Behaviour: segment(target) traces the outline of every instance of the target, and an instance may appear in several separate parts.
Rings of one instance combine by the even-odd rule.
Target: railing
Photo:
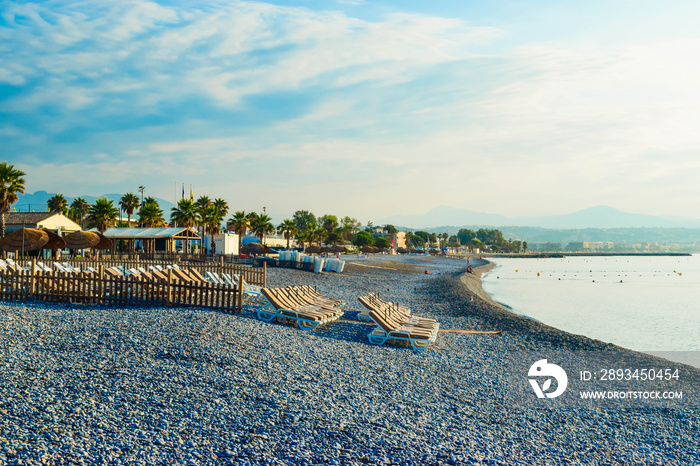
[[[99,271],[91,273],[77,272],[70,273],[8,270],[0,273],[0,299],[6,300],[72,303],[122,306],[151,304],[156,305],[212,308],[233,313],[241,313],[243,288],[240,282],[232,287],[206,282],[184,282],[173,277],[172,270],[168,273],[167,280],[157,281],[134,275],[123,277],[112,277],[104,275],[104,270],[101,266]]]
[[[231,275],[238,275],[243,277],[246,283],[266,287],[267,267],[264,262],[261,267],[254,267],[250,265],[210,261],[212,262],[179,262],[181,267],[195,269],[203,275],[207,272],[224,273]],[[56,262],[60,264],[67,263],[74,267],[84,271],[89,267],[97,269],[101,266],[105,268],[125,266],[123,267],[128,270],[134,268],[154,266],[166,267],[173,264],[179,264],[177,262],[162,260],[143,260],[139,256],[135,256],[130,260],[123,260],[113,259],[109,257],[96,259],[80,258],[73,258],[65,260],[53,261],[55,260],[43,260],[44,264],[56,270],[56,266],[52,265]],[[31,262],[25,262],[25,267],[31,267]]]

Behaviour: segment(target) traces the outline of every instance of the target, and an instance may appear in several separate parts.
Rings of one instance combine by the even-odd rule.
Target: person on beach
[[[469,265],[466,270],[467,270],[468,273],[473,273],[473,269],[471,265]]]

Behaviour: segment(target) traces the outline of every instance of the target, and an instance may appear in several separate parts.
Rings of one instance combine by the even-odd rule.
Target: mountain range
[[[498,214],[483,213],[470,210],[445,206],[441,206],[419,215],[396,215],[377,221],[375,225],[392,224],[398,228],[421,229],[429,229],[453,227],[502,227],[507,226],[534,227],[551,229],[622,228],[700,228],[700,219],[657,216],[624,212],[609,206],[599,206],[581,210],[568,214],[561,215],[508,217]]]

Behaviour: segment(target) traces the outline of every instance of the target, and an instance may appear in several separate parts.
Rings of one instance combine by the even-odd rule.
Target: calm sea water
[[[651,352],[666,351],[700,351],[700,255],[686,257],[623,257],[568,257],[561,259],[492,259],[499,266],[484,276],[483,287],[495,300],[509,307],[515,312],[571,333],[583,335],[639,351]]]

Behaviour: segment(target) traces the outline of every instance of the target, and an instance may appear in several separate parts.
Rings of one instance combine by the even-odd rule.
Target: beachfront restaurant
[[[190,243],[194,241],[201,244],[201,238],[194,230],[187,228],[111,228],[104,232],[104,236],[113,241],[112,253],[117,252],[118,243],[125,247],[124,252],[157,252],[174,253],[180,250],[186,253],[191,250]]]

